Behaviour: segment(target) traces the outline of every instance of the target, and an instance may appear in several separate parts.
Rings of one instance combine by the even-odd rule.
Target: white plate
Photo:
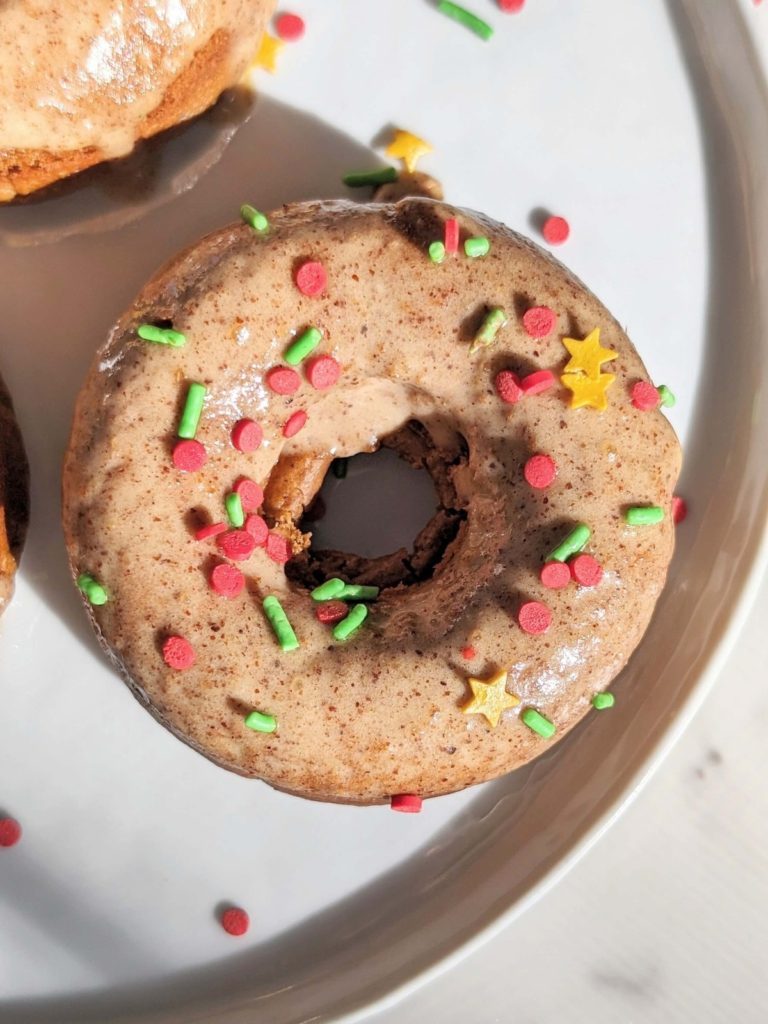
[[[0,853],[0,1022],[137,1021],[296,1022],[330,1020],[398,992],[520,910],[596,835],[682,726],[740,615],[760,559],[768,504],[766,372],[768,328],[768,118],[764,89],[736,3],[689,0],[616,5],[615,0],[529,0],[523,15],[505,16],[484,0],[472,4],[498,26],[495,40],[485,44],[438,14],[431,3],[300,0],[308,36],[282,53],[280,73],[218,163],[177,199],[173,193],[203,170],[220,131],[210,121],[159,152],[157,175],[129,207],[97,183],[66,197],[0,213],[3,365],[25,431],[33,473],[33,522],[18,593],[1,629],[0,809],[18,816],[26,829],[22,844]],[[305,803],[218,770],[161,730],[131,697],[101,656],[68,581],[58,519],[58,475],[74,394],[107,327],[158,263],[200,233],[231,218],[244,198],[266,208],[290,199],[341,194],[340,173],[372,164],[369,142],[390,121],[424,134],[436,148],[424,167],[442,178],[449,197],[528,231],[531,212],[542,206],[569,217],[574,233],[560,254],[629,328],[656,379],[673,384],[680,401],[671,415],[687,446],[682,489],[692,504],[668,586],[644,642],[616,687],[619,703],[609,715],[595,716],[526,770],[474,791],[430,802],[419,817]],[[246,939],[232,940],[215,923],[216,906],[227,899],[249,908],[253,924]]]

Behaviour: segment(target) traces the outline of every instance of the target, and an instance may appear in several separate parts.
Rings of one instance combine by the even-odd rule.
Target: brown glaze
[[[22,441],[9,396],[0,378],[0,615],[13,593],[13,583],[27,527],[29,513],[28,496],[28,469]]]

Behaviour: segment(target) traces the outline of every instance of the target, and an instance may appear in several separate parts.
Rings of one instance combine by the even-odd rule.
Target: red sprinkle
[[[231,437],[234,447],[241,452],[246,453],[257,450],[261,445],[263,438],[263,431],[260,425],[251,419],[243,418],[236,423],[232,430]]]
[[[199,470],[204,466],[207,460],[207,452],[203,445],[198,441],[191,439],[185,439],[178,442],[174,447],[172,455],[174,466],[181,471],[192,472]]]
[[[469,660],[473,660],[476,656],[476,649],[471,645],[467,645],[461,649],[461,654],[464,659]]]
[[[532,373],[523,378],[520,382],[521,389],[526,396],[538,394],[545,391],[555,384],[555,378],[553,373],[548,370],[540,370]]]
[[[339,600],[331,600],[317,604],[315,611],[318,621],[325,624],[333,624],[345,618],[349,611],[347,604],[343,601]]]
[[[543,338],[547,336],[554,330],[558,316],[548,307],[541,306],[529,308],[523,315],[523,327],[530,338]]]
[[[244,909],[236,907],[232,907],[225,910],[221,917],[221,924],[224,930],[229,934],[235,936],[242,936],[248,931],[250,923],[249,915]]]
[[[422,809],[423,799],[417,795],[407,794],[399,794],[391,797],[391,810],[404,813],[419,813]]]
[[[288,539],[277,533],[269,533],[266,543],[266,552],[269,558],[279,564],[284,564],[292,557],[292,547],[291,543]]]
[[[323,265],[316,261],[307,261],[301,265],[297,271],[295,280],[298,288],[305,296],[319,296],[325,290],[327,283],[327,274]]]
[[[9,817],[0,818],[0,847],[12,847],[20,840],[22,833],[21,825],[14,819]]]
[[[311,360],[307,365],[306,369],[307,377],[311,386],[318,390],[325,390],[333,386],[337,381],[341,373],[341,366],[334,357],[327,355],[320,355]]]
[[[242,591],[245,584],[244,576],[237,567],[224,563],[219,563],[212,571],[210,577],[210,585],[216,594],[229,598],[234,598]]]
[[[674,496],[672,500],[672,516],[674,524],[676,525],[684,521],[688,514],[688,509],[686,501],[682,497]]]
[[[529,458],[524,467],[524,476],[529,485],[537,489],[545,489],[551,485],[557,474],[557,468],[553,459],[549,455],[539,454]]]
[[[289,418],[284,425],[282,432],[284,437],[289,438],[297,434],[305,425],[307,421],[307,413],[302,410],[296,410]]]
[[[305,25],[304,20],[299,16],[288,12],[277,15],[275,22],[275,31],[278,37],[285,41],[291,42],[299,40],[304,35],[305,29]]]
[[[631,390],[631,397],[632,405],[639,410],[644,411],[649,411],[658,407],[660,401],[660,397],[658,391],[650,382],[644,381],[637,381],[633,386]]]
[[[594,557],[588,554],[580,554],[569,560],[568,564],[571,576],[580,585],[586,587],[593,587],[599,585],[603,577],[603,570],[601,566]]]
[[[458,252],[459,242],[459,224],[457,219],[453,218],[446,219],[444,227],[445,232],[444,237],[444,242],[446,253],[451,254]]]
[[[242,561],[248,558],[254,551],[256,544],[250,533],[243,529],[233,529],[221,535],[217,543],[227,557],[234,561]]]
[[[259,515],[248,515],[244,524],[244,528],[251,536],[254,540],[257,547],[265,547],[269,533],[269,529],[264,519]]]
[[[570,583],[571,577],[571,572],[568,565],[564,562],[552,561],[544,564],[540,572],[540,579],[543,585],[550,589],[562,589]]]
[[[227,531],[228,527],[226,523],[220,522],[216,523],[213,523],[200,528],[195,533],[196,540],[201,541],[218,535]]]
[[[510,370],[502,370],[496,376],[494,382],[495,389],[498,395],[505,403],[512,404],[516,403],[523,395],[523,393],[518,376]]]
[[[301,381],[298,373],[293,369],[286,367],[275,367],[267,372],[265,379],[268,387],[274,392],[281,395],[289,395],[295,393],[299,388]]]
[[[254,481],[243,477],[238,480],[232,491],[240,496],[242,508],[244,512],[256,512],[261,505],[264,499],[264,493],[262,487]]]
[[[498,0],[499,6],[503,11],[510,13],[516,13],[522,10],[526,0]]]
[[[545,239],[550,245],[562,244],[567,240],[570,234],[570,227],[568,221],[561,217],[557,216],[549,216],[543,225],[542,232]]]
[[[196,657],[195,651],[190,642],[183,637],[175,635],[167,637],[163,644],[162,651],[164,661],[171,668],[179,670],[187,669],[195,663]]]
[[[518,614],[518,622],[523,631],[532,635],[542,634],[548,630],[552,621],[552,612],[547,606],[539,602],[531,601],[523,604],[520,608]]]

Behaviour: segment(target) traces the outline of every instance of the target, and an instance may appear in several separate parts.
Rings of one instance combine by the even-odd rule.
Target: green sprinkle
[[[347,458],[338,458],[333,461],[332,466],[333,475],[338,479],[343,479],[347,476],[348,460]]]
[[[360,600],[372,600],[379,596],[380,587],[362,585],[346,584],[336,597],[343,600],[351,599]]]
[[[494,30],[488,23],[464,8],[448,0],[442,0],[438,5],[438,10],[466,27],[483,39],[487,41],[493,36]]]
[[[352,172],[345,175],[342,179],[343,183],[349,187],[354,188],[384,184],[394,182],[398,180],[398,172],[396,168],[392,166],[387,167],[365,172]]]
[[[279,601],[275,596],[270,595],[263,599],[263,609],[281,648],[285,652],[293,651],[299,647],[299,643],[295,633]]]
[[[603,710],[613,707],[615,703],[615,698],[613,694],[608,692],[601,692],[593,695],[591,702],[593,707],[598,710]]]
[[[365,620],[368,614],[368,608],[363,604],[356,604],[352,608],[347,616],[335,625],[333,629],[333,636],[338,641],[343,641],[347,639],[356,632]]]
[[[430,243],[428,250],[430,260],[436,264],[440,264],[444,261],[446,254],[445,244],[441,241],[437,240]]]
[[[627,523],[632,526],[651,525],[660,523],[665,517],[664,509],[658,506],[636,506],[625,509],[624,518]]]
[[[546,739],[550,738],[556,733],[556,728],[554,724],[535,709],[529,707],[524,710],[521,715],[522,721],[534,732]]]
[[[316,601],[325,601],[338,598],[344,589],[346,585],[343,580],[336,578],[331,578],[311,591],[310,597]]]
[[[676,397],[669,387],[665,385],[661,385],[657,388],[661,405],[667,407],[674,407],[677,401]]]
[[[180,332],[167,328],[163,328],[150,324],[142,324],[137,329],[137,335],[143,340],[166,345],[173,347],[181,347],[186,344],[186,336]]]
[[[469,257],[474,258],[482,257],[488,254],[490,250],[490,242],[488,238],[484,237],[473,237],[465,240],[464,245],[465,254]]]
[[[240,209],[240,214],[243,220],[256,231],[263,234],[269,230],[269,222],[266,216],[254,207],[248,204],[243,204]]]
[[[245,519],[241,498],[239,494],[233,492],[227,494],[225,498],[225,505],[226,511],[230,524],[236,528],[243,526]]]
[[[552,561],[565,562],[573,555],[581,551],[587,543],[591,535],[591,530],[586,524],[581,523],[576,526],[558,546],[548,556],[547,561]]]
[[[256,711],[253,711],[244,718],[244,724],[249,728],[256,731],[266,733],[271,733],[275,731],[277,727],[277,721],[274,716]]]
[[[96,581],[92,575],[84,573],[78,577],[77,584],[78,588],[83,592],[91,604],[95,606],[100,606],[106,604],[108,600],[108,596],[104,587]]]
[[[322,331],[316,327],[311,326],[299,335],[287,349],[284,358],[286,363],[292,366],[296,366],[317,347],[323,337]]]
[[[202,411],[206,393],[206,389],[204,385],[193,381],[189,387],[184,407],[177,432],[179,437],[185,439],[194,439]]]
[[[470,353],[476,352],[479,348],[491,345],[495,340],[499,330],[507,324],[508,320],[505,310],[499,307],[490,310],[485,317],[481,326],[475,336],[470,349]]]

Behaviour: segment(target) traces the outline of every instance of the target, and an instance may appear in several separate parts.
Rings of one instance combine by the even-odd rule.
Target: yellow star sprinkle
[[[519,698],[506,691],[507,672],[501,670],[485,681],[472,677],[468,677],[468,683],[472,691],[473,697],[460,709],[466,714],[483,714],[494,729],[498,725],[504,710],[517,706],[520,702]]]
[[[385,151],[387,155],[393,158],[402,160],[408,172],[411,173],[415,171],[419,158],[432,151],[433,147],[423,139],[410,132],[402,130],[396,130],[392,141]]]
[[[252,67],[257,68],[262,68],[271,73],[275,73],[277,69],[277,56],[284,46],[284,42],[266,32],[262,37],[259,49],[252,63]]]
[[[582,341],[569,338],[563,338],[563,343],[571,356],[563,371],[564,374],[575,373],[583,373],[593,380],[597,380],[600,375],[602,364],[617,358],[618,353],[612,350],[600,346],[600,328],[596,328]]]
[[[600,373],[596,379],[592,379],[582,373],[564,373],[561,377],[562,384],[572,392],[571,408],[575,409],[586,406],[592,407],[601,412],[606,411],[608,404],[606,392],[615,379],[615,374]]]

